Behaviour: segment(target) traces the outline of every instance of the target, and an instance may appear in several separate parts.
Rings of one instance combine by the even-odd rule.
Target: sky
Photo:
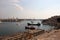
[[[45,19],[51,17],[51,16],[60,15],[60,0],[0,0],[0,18],[13,18],[14,16],[14,18],[27,19]]]

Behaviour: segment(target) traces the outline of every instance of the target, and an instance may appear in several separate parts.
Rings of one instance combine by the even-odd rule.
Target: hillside
[[[45,25],[56,26],[54,27],[58,29],[59,28],[60,30],[60,16],[54,16],[52,17],[44,20],[41,22]]]

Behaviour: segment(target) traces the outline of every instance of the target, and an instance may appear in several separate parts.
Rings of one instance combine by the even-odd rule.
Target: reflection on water
[[[24,21],[20,22],[6,22],[0,23],[0,35],[6,35],[13,34],[19,32],[24,32],[25,30],[25,26],[27,26],[27,23],[30,23],[30,21]],[[39,29],[37,26],[33,26],[37,29],[50,30],[54,28],[48,25],[43,25],[42,23],[40,27],[39,25]],[[39,22],[40,23],[41,23],[40,19],[39,21],[32,21],[35,23]]]

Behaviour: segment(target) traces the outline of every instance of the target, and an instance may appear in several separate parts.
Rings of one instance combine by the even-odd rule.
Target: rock
[[[42,21],[42,24],[46,25],[55,26],[55,29],[60,29],[60,16],[53,16],[53,17],[46,19]]]

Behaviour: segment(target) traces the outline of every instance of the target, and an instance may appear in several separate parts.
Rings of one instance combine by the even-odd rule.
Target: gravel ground
[[[50,32],[49,33],[45,32],[44,34],[37,36],[30,40],[60,40],[60,29],[58,30],[53,30]]]

